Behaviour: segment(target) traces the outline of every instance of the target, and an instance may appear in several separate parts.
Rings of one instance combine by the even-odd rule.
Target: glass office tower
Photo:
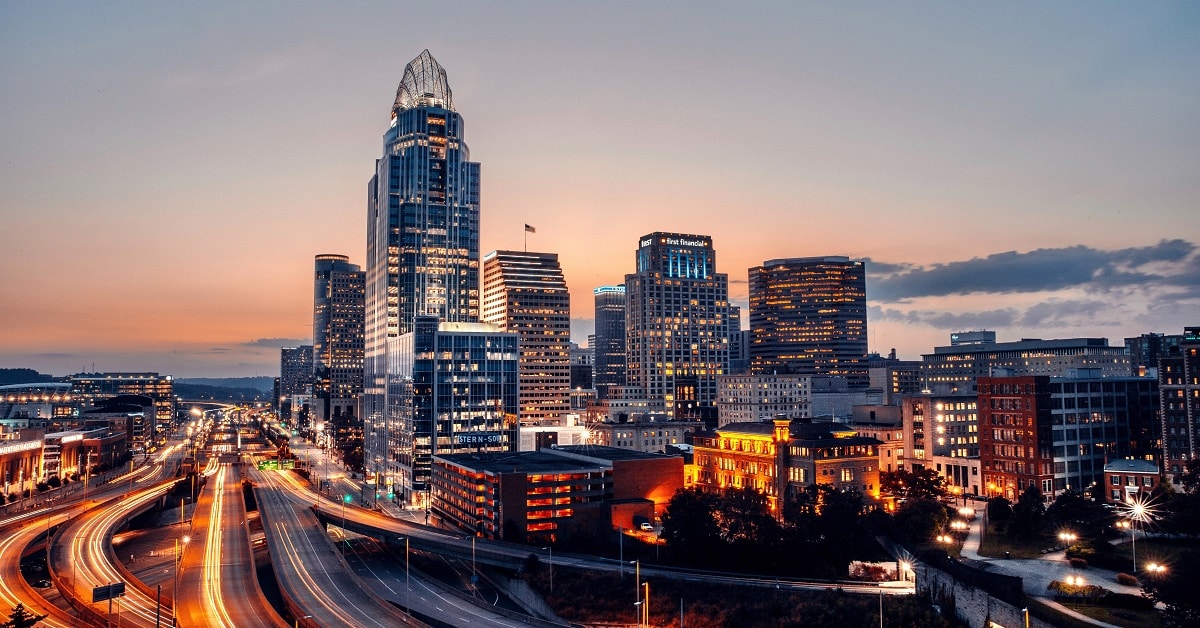
[[[431,316],[443,322],[478,322],[480,302],[479,277],[479,163],[471,162],[462,118],[455,110],[446,72],[426,49],[406,67],[391,109],[390,123],[383,136],[383,150],[368,188],[363,403],[365,465],[369,476],[378,474],[385,466],[394,465],[401,453],[395,449],[400,435],[392,434],[396,417],[386,417],[389,376],[398,376],[395,360],[389,359],[396,339],[413,331],[416,316]]]

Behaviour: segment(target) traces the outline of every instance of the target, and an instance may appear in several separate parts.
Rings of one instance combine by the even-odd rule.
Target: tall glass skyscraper
[[[390,123],[383,136],[383,150],[368,188],[363,402],[365,463],[368,474],[377,474],[399,457],[401,443],[412,443],[412,434],[399,434],[400,420],[387,412],[396,405],[387,396],[393,378],[410,377],[396,360],[398,339],[413,331],[417,316],[429,316],[445,323],[477,323],[480,309],[479,194],[480,165],[470,161],[462,117],[455,111],[446,72],[426,49],[406,66],[391,109]]]
[[[626,298],[626,317],[627,385],[636,389],[645,398],[662,401],[664,406],[674,409],[676,418],[716,418],[717,376],[726,374],[729,363],[728,275],[715,272],[715,251],[709,236],[656,232],[640,238],[636,256],[636,272],[625,276]]]
[[[749,270],[750,323],[752,338],[749,352],[752,372],[758,374],[791,374],[844,377],[852,387],[865,387],[870,383],[866,360],[867,342],[866,291],[864,263],[837,256],[770,260]]]
[[[593,383],[599,399],[608,399],[612,386],[626,386],[625,323],[626,293],[624,284],[616,286],[601,286],[594,289],[595,309],[595,329],[593,347]]]

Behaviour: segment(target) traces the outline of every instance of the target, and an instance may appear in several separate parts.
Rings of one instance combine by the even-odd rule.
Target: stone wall
[[[957,617],[967,622],[971,628],[1022,628],[1027,624],[1023,608],[996,598],[983,589],[964,584],[946,572],[924,564],[915,565],[917,595],[928,598],[943,609],[953,608]],[[1031,615],[1028,619],[1030,628],[1055,628],[1051,624]]]

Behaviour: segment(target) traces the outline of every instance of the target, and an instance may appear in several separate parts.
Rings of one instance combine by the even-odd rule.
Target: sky
[[[572,336],[583,344],[593,328],[592,288],[624,281],[640,236],[656,230],[711,235],[734,304],[747,305],[747,269],[769,259],[835,255],[867,260],[870,350],[914,360],[949,341],[950,332],[991,328],[1000,339],[1106,337],[1114,344],[1144,332],[1175,333],[1200,322],[1200,8],[1196,2],[833,3],[819,2],[344,2],[0,2],[0,367],[29,367],[57,376],[82,371],[153,371],[183,377],[278,375],[280,346],[297,346],[312,338],[313,256],[338,252],[364,263],[367,187],[404,66],[427,47],[447,71],[473,160],[482,163],[482,251],[522,248],[525,223],[535,226],[528,250],[558,252],[572,296]]]

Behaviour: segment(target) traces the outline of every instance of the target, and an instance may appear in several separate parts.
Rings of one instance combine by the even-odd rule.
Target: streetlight
[[[405,603],[406,611],[411,617],[410,596],[411,587],[410,584],[409,557],[409,537],[404,537],[405,545],[405,557],[406,579]]]
[[[294,624],[295,628],[299,628],[300,624],[301,621],[309,619],[313,617],[312,615],[306,615],[302,617],[297,617]]]
[[[345,545],[348,545],[348,537],[345,526],[345,508],[347,503],[352,500],[352,494],[344,494],[342,501],[342,532],[344,539],[344,543],[342,547],[342,553],[344,556]]]
[[[549,550],[549,565],[550,587],[550,593],[553,594],[553,555],[552,546],[548,546],[542,549]]]
[[[1065,531],[1058,534],[1058,538],[1065,543],[1068,549],[1072,546],[1077,539],[1077,535],[1070,532]]]
[[[645,595],[644,596],[644,602],[643,611],[645,619],[645,624],[648,628],[650,625],[650,615],[649,592],[649,581],[643,583]]]
[[[641,610],[642,602],[640,599],[634,603],[636,615],[637,615],[637,624],[638,628],[643,628],[642,617],[642,612]]]
[[[1147,564],[1146,569],[1150,574],[1155,575],[1160,575],[1166,571],[1166,566],[1161,564],[1153,563],[1154,562]]]
[[[182,551],[180,545],[182,540],[183,549],[185,549],[190,540],[190,536],[184,535],[181,539],[177,538],[175,545],[176,552],[175,563],[174,586],[172,592],[172,610],[175,625],[178,625],[179,584],[179,579],[180,565],[182,561]]]

